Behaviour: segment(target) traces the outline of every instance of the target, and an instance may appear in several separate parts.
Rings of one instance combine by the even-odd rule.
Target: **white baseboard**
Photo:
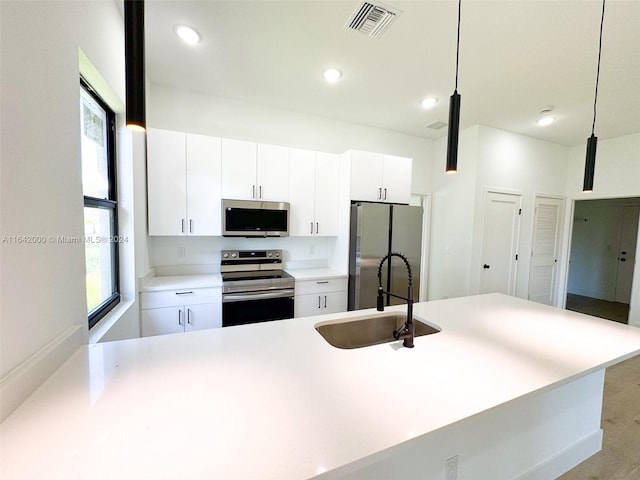
[[[7,374],[0,381],[0,397],[2,401],[0,405],[0,421],[2,421],[12,413],[30,395],[84,343],[82,325],[74,325],[63,332],[37,352]]]
[[[514,478],[513,480],[544,480],[555,479],[567,472],[593,455],[602,449],[603,429],[599,430],[583,438],[551,458]]]

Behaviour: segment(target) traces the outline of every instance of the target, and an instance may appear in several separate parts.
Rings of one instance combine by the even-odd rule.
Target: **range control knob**
[[[279,257],[280,255],[280,253],[276,251],[275,254],[276,257]]]
[[[236,258],[237,257],[237,253],[235,252],[234,251],[231,255],[232,258]]]
[[[272,257],[272,252],[267,252],[267,257]]]
[[[226,252],[223,254],[223,258],[227,259],[229,257],[229,253],[227,252]]]

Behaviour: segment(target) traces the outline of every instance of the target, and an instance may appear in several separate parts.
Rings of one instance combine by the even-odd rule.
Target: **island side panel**
[[[602,445],[601,417],[604,383],[604,368],[567,383],[519,398],[426,435],[410,440],[402,444],[336,470],[318,475],[316,479],[385,480],[398,477],[407,480],[439,480],[447,478],[445,470],[445,460],[457,457],[457,480],[548,480],[559,476],[599,451]]]

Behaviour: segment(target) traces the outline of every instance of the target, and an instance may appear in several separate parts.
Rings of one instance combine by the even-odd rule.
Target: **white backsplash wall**
[[[156,271],[156,275],[163,275],[197,273],[209,273],[219,271],[221,250],[249,250],[282,249],[285,268],[319,268],[328,266],[327,260],[336,238],[330,237],[304,237],[258,238],[166,236],[151,236],[149,240],[149,249],[151,265]]]

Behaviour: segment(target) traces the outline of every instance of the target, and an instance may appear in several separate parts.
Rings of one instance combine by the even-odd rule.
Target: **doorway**
[[[617,199],[585,200],[575,201],[567,291],[566,308],[623,323],[628,323],[629,312],[637,246],[638,228],[640,213],[640,198],[621,198]]]
[[[516,285],[518,256],[517,251],[519,240],[522,196],[518,194],[486,191],[484,196],[480,278],[479,293],[503,293],[515,296]]]

